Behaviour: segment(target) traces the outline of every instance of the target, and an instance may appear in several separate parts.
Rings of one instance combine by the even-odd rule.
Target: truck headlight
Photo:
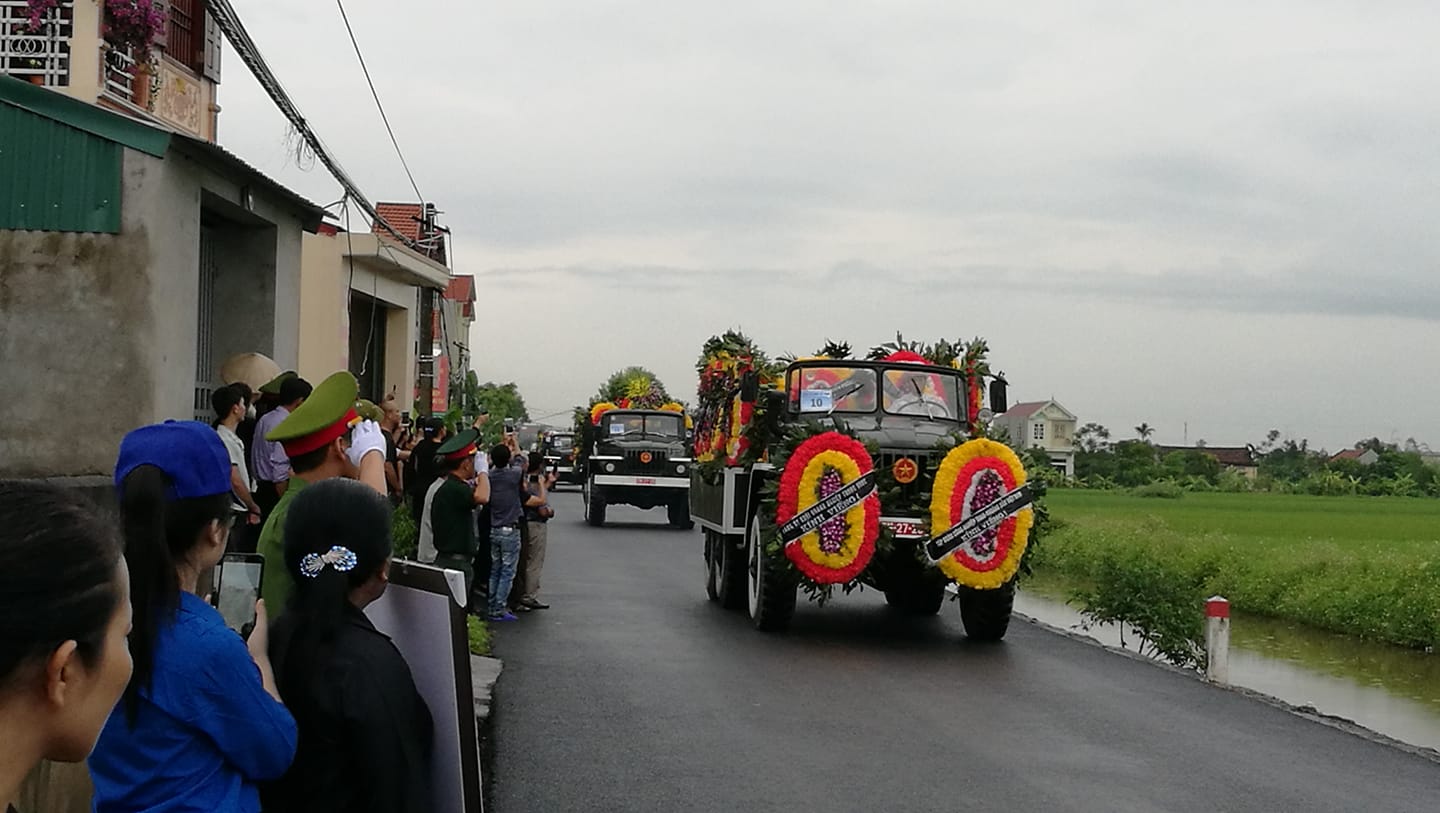
[[[685,464],[681,463],[676,465],[676,473],[680,475],[684,475],[688,469]]]
[[[604,470],[608,473],[613,473],[616,469],[614,462],[608,462],[604,464]]]

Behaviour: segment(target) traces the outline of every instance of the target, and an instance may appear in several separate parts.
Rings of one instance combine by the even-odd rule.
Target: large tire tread
[[[1012,616],[1015,591],[1015,586],[1012,582],[996,590],[961,590],[959,599],[962,621],[968,638],[978,641],[995,642],[1004,639]]]

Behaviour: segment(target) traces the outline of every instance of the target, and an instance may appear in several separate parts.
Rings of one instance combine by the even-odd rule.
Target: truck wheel
[[[722,607],[727,610],[737,610],[746,607],[746,566],[743,549],[734,544],[734,539],[726,535],[716,533],[713,538],[712,558],[717,574],[717,585],[718,597]]]
[[[694,525],[689,513],[689,506],[687,498],[673,501],[667,505],[668,518],[670,525],[677,529],[686,530],[693,529]]]
[[[1015,587],[1013,581],[996,590],[972,590],[962,588],[959,594],[961,616],[968,638],[979,641],[1000,641],[1005,635],[1012,615]]]
[[[775,567],[764,550],[759,516],[752,518],[746,551],[748,559],[748,607],[752,622],[756,629],[764,631],[782,631],[787,628],[793,615],[796,603],[796,586],[788,573]]]
[[[706,528],[703,532],[704,544],[704,559],[706,567],[705,587],[707,596],[710,601],[717,601],[721,595],[721,570],[719,556],[721,552],[720,547],[724,539],[717,540],[717,534]]]
[[[603,498],[598,494],[598,490],[587,480],[584,486],[583,498],[584,502],[585,520],[591,527],[602,527],[605,521],[606,511],[606,505]]]

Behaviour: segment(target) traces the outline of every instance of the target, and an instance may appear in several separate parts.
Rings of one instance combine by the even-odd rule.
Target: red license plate
[[[658,481],[654,478],[649,478],[637,477],[635,483],[641,485],[655,485]]]

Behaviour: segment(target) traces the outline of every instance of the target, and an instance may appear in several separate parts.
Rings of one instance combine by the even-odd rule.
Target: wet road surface
[[[1440,789],[1440,766],[1238,695],[1017,621],[1001,645],[967,643],[953,602],[934,618],[916,620],[891,611],[873,590],[840,598],[823,609],[802,602],[788,634],[754,632],[743,612],[727,612],[705,599],[701,534],[668,529],[661,512],[612,507],[606,528],[584,526],[578,495],[557,496],[541,597],[554,606],[496,629],[496,653],[506,662],[494,703],[493,813],[528,811],[738,811],[745,810],[1408,811],[1432,809]]]

